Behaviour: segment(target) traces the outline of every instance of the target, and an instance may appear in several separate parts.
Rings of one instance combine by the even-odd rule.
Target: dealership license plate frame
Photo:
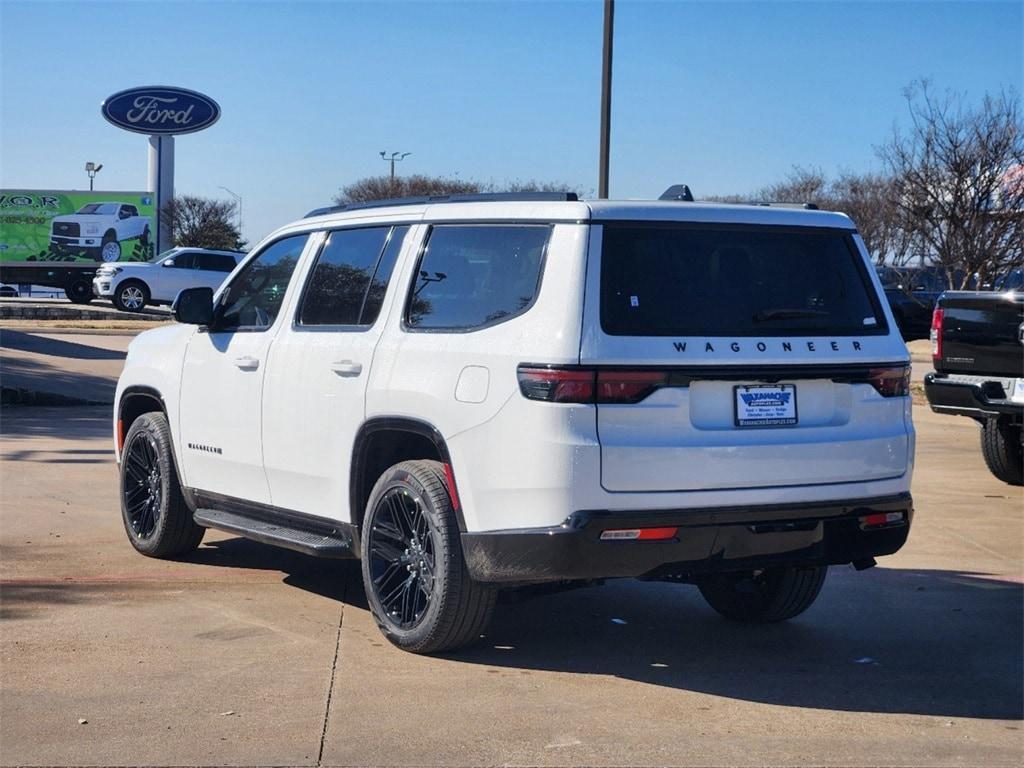
[[[797,403],[797,389],[795,384],[759,384],[755,385],[737,385],[733,387],[733,402],[734,426],[743,429],[794,427],[798,425],[799,419]],[[779,398],[783,402],[778,405],[767,403],[759,408],[752,403],[744,402],[740,395],[753,392],[766,393],[788,394],[789,398]],[[751,416],[768,408],[768,407],[775,408],[774,412]]]

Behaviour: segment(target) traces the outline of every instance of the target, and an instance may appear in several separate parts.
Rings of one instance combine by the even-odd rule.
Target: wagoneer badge
[[[220,107],[213,99],[200,93],[182,88],[166,86],[149,86],[124,90],[110,96],[101,105],[101,113],[109,122],[125,130],[152,135],[171,135],[192,133],[209,127],[220,118]]]

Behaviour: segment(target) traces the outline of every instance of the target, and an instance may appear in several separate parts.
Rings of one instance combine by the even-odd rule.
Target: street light
[[[598,195],[599,199],[607,199],[609,195],[609,175],[612,73],[614,12],[614,0],[605,0],[604,7],[604,16],[602,62],[601,113],[600,132]]]
[[[93,181],[96,174],[103,168],[103,164],[97,164],[90,161],[85,163],[85,170],[88,174],[90,185],[89,189],[93,192]]]
[[[238,221],[237,228],[239,233],[239,237],[241,237],[242,221],[242,197],[228,188],[220,185],[218,188],[228,192],[235,200],[237,207],[237,215]]]
[[[390,162],[390,179],[393,181],[395,177],[395,162],[400,161],[411,154],[411,152],[399,153],[401,152],[394,152],[389,155],[384,151],[379,152],[381,158],[387,162]]]

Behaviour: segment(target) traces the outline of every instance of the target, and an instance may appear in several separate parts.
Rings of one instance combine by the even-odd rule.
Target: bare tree
[[[966,105],[964,95],[948,92],[942,96],[934,95],[927,80],[912,84],[905,92],[911,120],[907,133],[894,129],[891,139],[878,151],[895,183],[894,197],[902,224],[914,241],[913,247],[946,272],[952,286],[967,287],[976,274],[978,285],[984,285],[1024,260],[1024,128],[1015,94],[986,95],[977,108]]]
[[[512,192],[556,192],[573,191],[572,186],[561,182],[544,182],[533,179],[525,181],[518,179],[500,184],[492,181],[485,182],[418,175],[403,177],[382,176],[363,178],[343,187],[333,199],[335,204],[340,205],[347,203],[392,199],[406,197],[457,194]]]
[[[482,186],[479,182],[421,175],[413,175],[404,177],[377,176],[360,179],[342,188],[333,199],[336,205],[351,203],[419,196],[482,192]]]
[[[182,195],[173,198],[162,206],[160,214],[169,225],[171,233],[171,240],[174,246],[210,248],[215,249],[241,249],[246,245],[236,225],[236,205],[234,201],[224,201],[188,195]]]

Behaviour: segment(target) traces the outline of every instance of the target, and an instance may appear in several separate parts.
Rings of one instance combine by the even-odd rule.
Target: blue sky
[[[223,116],[210,130],[176,139],[176,191],[225,198],[221,184],[243,196],[244,232],[251,241],[323,204],[350,180],[387,171],[378,151],[412,151],[399,172],[452,175],[498,182],[513,179],[557,180],[596,191],[602,10],[601,0],[573,2],[377,3],[315,2],[7,2],[0,2],[0,184],[7,188],[87,189],[84,161],[103,162],[99,189],[144,189],[147,179],[147,139],[112,127],[101,118],[98,104],[113,92],[139,84],[179,85],[207,93],[221,104]],[[654,197],[672,182],[688,182],[697,194],[743,193],[780,179],[794,165],[859,171],[875,167],[874,149],[905,116],[902,88],[919,76],[975,97],[1009,87],[1021,92],[1024,78],[1024,6],[1022,2],[617,2],[612,134],[611,196]]]

